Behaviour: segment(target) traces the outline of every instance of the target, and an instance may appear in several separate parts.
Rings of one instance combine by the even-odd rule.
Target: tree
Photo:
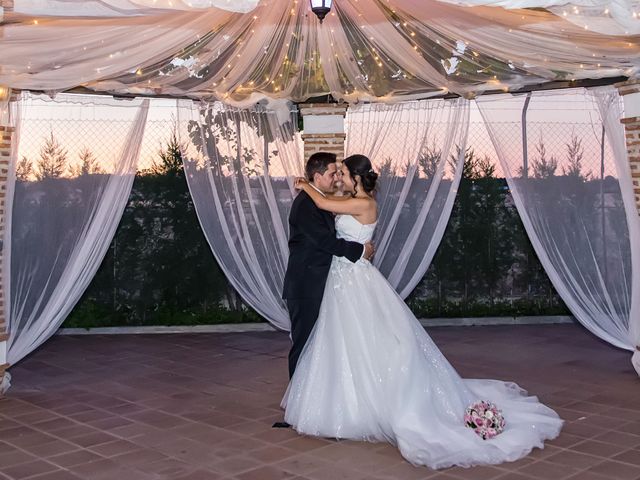
[[[85,146],[79,153],[78,156],[80,161],[79,165],[69,167],[70,174],[75,177],[80,176],[94,174],[101,174],[105,173],[103,168],[99,165],[98,161],[92,152]]]
[[[40,150],[40,156],[37,162],[35,173],[36,179],[40,181],[45,179],[62,177],[67,163],[67,150],[62,147],[51,131],[50,136],[46,139],[44,144]]]
[[[582,145],[582,140],[578,139],[577,135],[573,132],[569,143],[565,144],[567,152],[567,167],[563,166],[562,168],[563,174],[570,177],[579,178],[583,180],[588,180],[592,174],[590,171],[583,175],[583,167],[582,162],[584,154],[584,149]]]
[[[30,181],[34,173],[33,163],[24,155],[18,162],[16,166],[16,179],[23,182]]]
[[[483,157],[477,159],[477,171],[480,178],[494,178],[495,170],[496,169],[495,165],[487,154]]]
[[[533,174],[534,178],[540,179],[553,177],[558,167],[558,160],[553,156],[547,159],[546,147],[541,136],[539,141],[535,146],[538,156],[532,162]]]
[[[128,203],[108,254],[78,308],[88,309],[92,304],[118,324],[175,324],[205,321],[222,313],[221,301],[226,298],[233,305],[237,297],[214,258],[199,225],[182,166],[182,152],[174,132],[163,142],[153,167],[137,174]]]
[[[402,174],[406,177],[417,177],[419,176],[419,172],[418,165],[414,165],[411,161],[410,159],[407,159],[401,168]]]
[[[173,131],[166,144],[166,148],[161,148],[159,152],[160,162],[158,163],[154,162],[150,170],[152,174],[160,175],[181,176],[184,174],[183,159],[182,155],[183,147],[178,140],[175,126]]]
[[[442,154],[441,150],[437,149],[435,144],[430,147],[428,147],[420,153],[418,160],[418,164],[421,172],[427,179],[432,179],[435,175],[439,166]]]
[[[395,175],[394,167],[393,165],[393,161],[391,157],[386,157],[381,163],[379,167],[379,174],[380,178],[387,178],[391,176]]]

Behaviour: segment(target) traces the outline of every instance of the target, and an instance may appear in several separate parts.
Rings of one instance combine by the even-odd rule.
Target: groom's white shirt
[[[323,192],[312,183],[309,183],[309,185],[324,197],[326,198],[326,194]],[[366,251],[366,248],[363,243],[363,250],[360,259],[363,259]]]

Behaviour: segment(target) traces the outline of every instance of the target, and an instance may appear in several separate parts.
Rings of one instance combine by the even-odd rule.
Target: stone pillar
[[[336,154],[338,162],[344,160],[344,144],[346,136],[344,129],[344,119],[347,108],[347,104],[328,103],[322,104],[323,103],[316,104],[310,103],[299,105],[299,111],[303,118],[303,128],[302,137],[304,144],[304,155],[305,161],[314,153],[320,151],[324,151]]]
[[[7,183],[11,153],[13,145],[14,133],[14,127],[10,125],[10,119],[8,114],[0,112],[0,276],[2,273],[3,258],[4,252],[2,239],[3,239],[6,222],[5,207],[5,198],[7,190]],[[5,317],[5,306],[4,289],[2,283],[0,283],[0,395],[2,395],[2,387],[6,369],[9,367],[7,359],[7,351],[8,329],[7,320]],[[7,102],[11,93],[8,88],[0,86],[0,110],[7,110]]]
[[[640,80],[627,81],[616,85],[624,101],[625,117],[621,121],[624,125],[625,129],[627,149],[631,172],[635,198],[639,214],[640,214]]]

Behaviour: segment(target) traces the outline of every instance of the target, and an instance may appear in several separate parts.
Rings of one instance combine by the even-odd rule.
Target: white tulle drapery
[[[183,152],[184,167],[189,188],[200,224],[214,255],[229,281],[249,305],[278,328],[288,330],[289,319],[285,304],[281,297],[288,256],[288,213],[294,194],[292,178],[303,173],[302,144],[293,115],[281,123],[276,112],[258,107],[251,109],[238,109],[218,103],[198,104],[188,101],[181,101],[178,106],[177,125]]]
[[[121,0],[13,0],[13,11],[23,14],[45,16],[96,17],[114,17],[156,14],[162,12],[180,10],[190,10],[217,9],[245,13],[254,9],[260,0]]]
[[[281,295],[288,254],[288,213],[295,193],[291,184],[292,176],[302,174],[304,162],[300,139],[292,122],[279,122],[275,112],[261,109],[237,109],[218,103],[200,105],[182,101],[178,109],[178,122],[188,183],[201,226],[215,256],[227,277],[246,302],[277,327],[285,330],[289,329],[289,317]],[[376,262],[398,291],[406,297],[424,275],[445,228],[460,177],[468,125],[469,106],[465,99],[401,103],[394,105],[369,105],[348,111],[346,122],[348,143],[347,152],[369,154],[380,177],[380,188],[377,196],[380,206],[380,222],[378,228]]]
[[[8,362],[13,365],[34,350],[55,332],[75,305],[94,276],[109,246],[127,202],[135,174],[140,147],[145,127],[149,101],[121,101],[95,96],[63,95],[54,100],[23,94],[21,102],[20,140],[16,157],[11,161],[11,188],[15,187],[12,206],[8,214],[11,222],[3,240],[9,251],[8,263],[2,268],[2,280],[8,300],[5,304],[5,314],[8,319]]]
[[[506,177],[517,208],[533,246],[552,283],[577,320],[594,334],[615,346],[634,351],[639,342],[638,334],[640,318],[640,270],[637,246],[640,242],[640,226],[634,203],[623,129],[619,121],[622,111],[617,94],[613,90],[589,94],[582,89],[548,93],[539,92],[521,96],[507,95],[481,98],[477,101]],[[555,150],[548,149],[550,144],[563,146]],[[638,361],[633,361],[639,374]]]
[[[640,12],[640,1],[636,0],[440,0],[445,2],[468,6],[491,6],[509,9],[544,8],[587,30],[593,31],[609,35],[640,35],[640,22],[637,17]]]
[[[125,11],[149,8],[151,1],[123,0],[84,2],[61,0],[55,4],[65,8],[82,10],[69,17],[52,8],[53,17],[24,13],[5,11],[5,23],[0,26],[2,57],[0,84],[22,89],[58,91],[78,86],[111,93],[182,96],[220,100],[236,106],[247,106],[264,96],[301,101],[309,97],[328,94],[351,103],[364,100],[385,102],[439,96],[450,91],[467,97],[486,90],[497,91],[550,81],[637,75],[640,58],[638,35],[612,35],[619,32],[613,29],[600,33],[568,21],[565,16],[542,10],[511,10],[495,7],[453,5],[436,0],[396,0],[390,3],[373,0],[340,0],[321,25],[310,10],[309,2],[262,1],[247,14],[212,8],[180,11],[191,3],[196,7],[208,2],[172,2],[177,11],[151,10],[154,14],[114,17],[112,12],[97,17],[83,14],[82,9],[104,8],[111,12],[117,7]],[[158,6],[166,7],[168,2],[158,0]]]
[[[615,88],[592,89],[590,92],[596,102],[607,138],[610,144],[620,184],[621,193],[627,219],[631,249],[631,286],[629,314],[626,337],[629,342],[628,347],[634,348],[632,363],[640,376],[640,251],[634,247],[640,245],[640,220],[635,202],[633,182],[630,173],[626,141],[624,129],[620,123],[620,119],[624,117],[623,105],[618,92]]]
[[[379,207],[379,222],[375,234],[376,254],[374,262],[402,297],[407,297],[423,277],[436,251],[448,222],[461,176],[469,124],[469,102],[463,99],[407,102],[393,105],[377,104],[358,105],[349,109],[346,118],[346,154],[362,153],[369,156],[380,175],[377,198]]]

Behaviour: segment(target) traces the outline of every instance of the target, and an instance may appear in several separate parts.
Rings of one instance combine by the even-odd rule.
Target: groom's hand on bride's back
[[[364,244],[364,251],[363,258],[370,261],[375,253],[375,247],[373,243],[369,242],[368,242]]]

